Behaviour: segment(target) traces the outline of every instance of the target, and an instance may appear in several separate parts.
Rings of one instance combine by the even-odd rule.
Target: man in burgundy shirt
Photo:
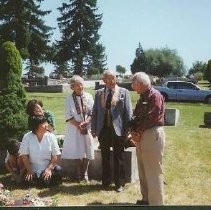
[[[164,101],[162,95],[156,90],[152,86],[149,77],[146,73],[142,72],[138,72],[133,75],[132,80],[132,87],[139,95],[140,93],[140,98],[137,102],[133,115],[137,120],[135,124],[132,128],[132,137],[136,144],[136,150],[138,165],[140,184],[142,196],[142,200],[138,200],[136,204],[145,205],[163,205],[163,181],[162,162],[163,152],[165,141],[165,134],[162,126],[164,125]]]

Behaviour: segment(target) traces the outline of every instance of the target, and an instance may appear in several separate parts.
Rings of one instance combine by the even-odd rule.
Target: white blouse
[[[31,131],[27,133],[26,133],[23,138],[20,146],[19,153],[25,155],[29,155],[29,160],[31,164],[33,172],[40,176],[41,172],[46,169],[50,162],[52,155],[61,155],[60,151],[56,137],[53,133],[47,132],[44,134],[42,139],[39,143],[39,141],[36,135]]]

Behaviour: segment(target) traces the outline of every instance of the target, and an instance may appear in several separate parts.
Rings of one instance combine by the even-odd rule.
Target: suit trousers
[[[156,126],[152,128],[145,131],[144,132],[141,138],[141,140],[138,144],[136,150],[138,166],[140,183],[141,192],[142,196],[142,200],[149,202],[149,205],[163,205],[164,203],[163,197],[164,191],[163,193],[164,187],[162,166],[162,162],[165,140],[165,135],[163,127]]]
[[[117,136],[113,127],[114,126],[110,127],[103,127],[98,138],[99,140],[101,150],[102,162],[102,185],[106,186],[110,185],[112,181],[111,166],[111,161],[113,161],[113,174],[115,186],[118,187],[123,186],[124,188],[125,182],[125,168],[124,145],[124,141],[123,137]],[[113,160],[110,160],[110,147],[114,148],[113,149]]]

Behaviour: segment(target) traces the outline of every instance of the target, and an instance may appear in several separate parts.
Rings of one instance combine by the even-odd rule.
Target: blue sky
[[[191,67],[193,62],[198,61],[207,62],[211,57],[211,0],[98,0],[98,13],[103,13],[103,23],[99,32],[101,36],[101,43],[106,47],[107,63],[107,67],[112,70],[115,70],[116,65],[123,65],[130,73],[130,67],[135,57],[135,51],[138,46],[139,41],[145,51],[150,48],[161,48],[166,47],[177,50],[178,55],[182,57],[187,68]],[[46,24],[55,27],[53,39],[59,39],[59,31],[56,19],[60,13],[55,9],[59,7],[64,0],[46,0],[41,4],[43,4],[42,8],[53,11],[50,15],[46,16]],[[47,76],[53,70],[53,66],[47,64],[46,69]]]

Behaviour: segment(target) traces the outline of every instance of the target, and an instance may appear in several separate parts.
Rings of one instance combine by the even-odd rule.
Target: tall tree
[[[0,0],[1,7],[0,12],[0,42],[10,41],[8,40],[15,42],[16,46],[20,53],[22,58],[29,60],[29,65],[38,65],[40,62],[47,61],[50,59],[49,57],[51,49],[49,42],[50,42],[50,39],[52,27],[46,26],[42,18],[46,15],[52,11],[43,11],[40,9],[40,5],[43,0]]]
[[[103,70],[105,60],[104,47],[100,44],[99,40],[100,36],[99,37],[98,31],[101,26],[102,14],[97,14],[97,0],[67,0],[68,3],[64,3],[58,9],[62,15],[58,19],[58,24],[62,35],[61,40],[57,42],[59,51],[56,59],[57,63],[61,62],[62,63],[68,61],[70,62],[74,70],[74,74],[82,75],[87,73],[91,68],[97,68]]]
[[[136,50],[135,54],[135,58],[132,64],[131,65],[131,71],[133,75],[136,72],[143,71],[141,72],[146,72],[146,64],[145,66],[146,61],[145,54],[141,45],[139,41],[139,45],[137,49]]]

